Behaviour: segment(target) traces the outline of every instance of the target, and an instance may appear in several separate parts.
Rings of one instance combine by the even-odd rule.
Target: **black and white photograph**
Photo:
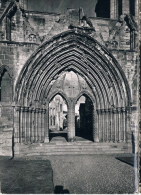
[[[0,193],[5,194],[136,194],[141,193],[140,169],[141,137],[140,100],[141,91],[140,82],[140,40],[141,8],[139,0],[0,0]]]

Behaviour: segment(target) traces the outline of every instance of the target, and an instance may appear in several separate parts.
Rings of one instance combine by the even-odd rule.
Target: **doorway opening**
[[[67,116],[68,110],[66,102],[64,98],[58,94],[50,101],[49,106],[49,139],[52,140],[52,139],[57,140],[63,140],[64,137],[64,140],[67,140]]]
[[[88,140],[93,141],[93,104],[90,98],[86,96],[82,95],[78,100],[75,106],[75,131],[76,139],[84,140]]]

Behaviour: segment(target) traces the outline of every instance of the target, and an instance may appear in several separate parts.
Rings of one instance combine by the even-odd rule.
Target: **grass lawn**
[[[31,193],[42,194],[47,194],[54,193],[53,177],[52,168],[49,160],[21,160],[23,159],[17,160],[11,160],[4,158],[0,158],[0,171],[1,191],[3,193],[15,194],[19,194],[23,193],[26,194],[28,193],[33,194]]]

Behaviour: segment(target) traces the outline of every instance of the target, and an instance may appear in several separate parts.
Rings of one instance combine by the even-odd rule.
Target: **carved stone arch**
[[[88,96],[86,97],[90,98],[91,102],[92,101],[94,107],[95,102],[94,98],[92,94],[86,90],[82,90],[84,91],[81,91],[77,97],[76,97],[74,101],[75,105],[76,103],[81,96]]]
[[[131,97],[129,85],[127,81],[126,77],[120,65],[107,48],[103,46],[93,38],[83,33],[71,30],[60,34],[55,36],[51,39],[42,44],[33,54],[27,61],[22,70],[17,81],[15,89],[15,104],[21,104],[22,108],[27,105],[23,102],[27,102],[30,100],[34,103],[35,99],[41,104],[46,102],[51,95],[50,94],[52,83],[61,72],[72,68],[79,74],[83,76],[89,84],[91,89],[92,89],[93,95],[92,99],[99,105],[96,108],[96,114],[98,121],[95,127],[94,132],[100,132],[95,137],[95,141],[99,140],[98,135],[101,135],[100,140],[104,142],[113,139],[113,141],[118,141],[123,138],[119,134],[116,138],[117,132],[122,131],[126,132],[128,127],[126,115],[122,113],[122,106],[126,111],[126,108],[131,106]],[[69,106],[69,117],[70,123],[68,135],[69,135],[69,138],[73,140],[75,135],[73,131],[75,122],[74,115],[75,115],[74,102],[74,98],[69,98],[68,102]],[[120,117],[123,119],[119,122],[123,125],[126,123],[126,130],[121,129],[119,124],[117,127],[116,124]],[[112,87],[113,100],[115,104],[113,109],[109,104],[109,101],[111,97],[111,89]],[[110,135],[106,133],[113,130],[113,138],[107,137]],[[114,125],[111,127],[108,123],[112,120],[111,124]],[[47,128],[44,128],[47,136]],[[57,94],[59,91],[51,92]],[[48,107],[46,107],[46,112],[47,114]],[[38,123],[37,126],[38,129]]]
[[[56,95],[60,95],[65,101],[67,105],[68,106],[69,106],[69,102],[70,102],[67,97],[65,93],[64,94],[62,90],[56,90],[56,91],[52,93],[48,96],[47,100],[48,104]]]
[[[38,49],[37,50],[31,57],[27,62],[22,71],[17,82],[16,88],[19,88],[19,81],[23,83],[24,79],[25,76],[27,71],[30,70],[30,65],[28,64],[32,64],[32,59],[37,60],[37,64],[38,63],[40,62],[36,59],[40,59],[41,62],[41,56],[44,57],[44,61],[46,57],[42,56],[42,52],[40,51],[44,50],[45,46],[46,45],[51,44],[51,40],[52,42],[55,41],[55,42],[58,41],[54,39],[56,39],[61,40],[59,39],[57,39],[61,36],[62,37],[61,39],[63,41],[63,36],[65,36],[64,38],[70,34],[74,34],[73,35],[71,38],[76,36],[76,38],[80,36],[82,39],[83,37],[83,35],[82,34],[78,34],[71,31],[63,33],[60,35],[56,36],[49,41],[46,42]],[[90,40],[88,41],[94,42],[95,40],[95,52],[98,48],[98,51],[99,49],[105,53],[105,56],[109,56],[108,59],[109,57],[112,61],[112,67],[114,63],[115,68],[113,70],[116,68],[118,69],[119,73],[117,74],[113,72],[115,75],[114,79],[115,77],[116,79],[116,75],[120,74],[121,79],[125,80],[123,82],[125,86],[125,88],[127,95],[128,100],[127,101],[128,106],[130,106],[131,99],[130,94],[130,89],[126,78],[124,73],[123,72],[122,68],[120,67],[118,63],[112,55],[105,47],[100,45],[97,41],[90,37],[86,35],[84,36]],[[101,56],[104,56],[103,53],[101,55],[99,51],[99,54],[100,56],[105,62],[106,58],[104,57]],[[22,89],[22,85],[24,87],[22,84],[21,86],[21,90]],[[120,85],[117,87],[121,87]],[[20,97],[20,93],[18,96]],[[53,47],[55,47],[54,44]],[[92,48],[89,49],[92,50]],[[36,64],[33,65],[36,66]],[[19,91],[23,92],[22,91],[22,90]],[[48,51],[50,50],[45,50]],[[65,42],[64,43],[65,45]]]

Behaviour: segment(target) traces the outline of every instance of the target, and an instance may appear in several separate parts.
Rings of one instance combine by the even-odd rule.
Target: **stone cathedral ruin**
[[[93,17],[88,17],[85,13],[83,7],[66,9],[65,13],[49,12],[43,12],[35,10],[29,10],[27,1],[21,0],[0,0],[0,109],[0,135],[1,155],[17,156],[74,153],[84,154],[91,153],[127,153],[132,152],[134,139],[137,131],[138,105],[138,34],[137,23],[138,9],[137,0],[103,0],[107,3],[104,6],[102,0],[94,0],[94,13]]]

